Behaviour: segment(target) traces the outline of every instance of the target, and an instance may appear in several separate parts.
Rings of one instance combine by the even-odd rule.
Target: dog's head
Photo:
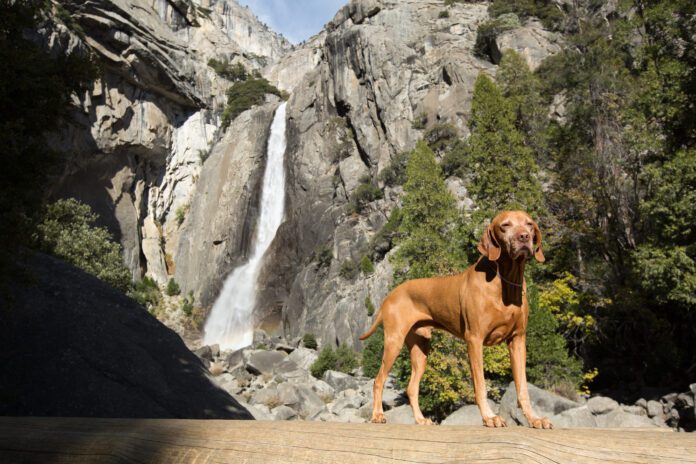
[[[490,260],[495,261],[499,259],[502,253],[505,253],[513,259],[517,259],[521,257],[528,259],[533,255],[539,263],[545,260],[542,248],[542,238],[540,229],[536,222],[524,211],[505,211],[498,214],[490,223],[484,233],[478,246],[479,251]]]

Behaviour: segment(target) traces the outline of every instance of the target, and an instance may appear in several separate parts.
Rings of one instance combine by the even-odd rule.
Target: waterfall
[[[284,213],[285,189],[284,156],[286,146],[285,129],[286,125],[285,114],[286,103],[282,103],[277,109],[272,123],[261,195],[261,202],[256,235],[249,261],[236,269],[226,278],[221,292],[214,304],[204,329],[204,344],[219,344],[221,349],[237,349],[250,345],[253,340],[253,313],[256,297],[256,285],[264,254],[271,243],[282,221]]]

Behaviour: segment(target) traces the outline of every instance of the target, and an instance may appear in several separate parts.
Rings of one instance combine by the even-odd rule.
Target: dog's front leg
[[[516,388],[516,392],[519,406],[522,410],[527,420],[530,427],[537,428],[551,429],[552,425],[547,417],[539,418],[533,411],[529,397],[526,376],[526,334],[521,334],[512,338],[508,345],[510,353],[512,368],[512,373]]]
[[[506,424],[503,418],[494,414],[489,405],[487,399],[487,395],[484,377],[483,364],[483,340],[476,338],[467,339],[468,351],[472,376],[474,381],[475,400],[479,408],[484,425],[488,427],[505,427]]]

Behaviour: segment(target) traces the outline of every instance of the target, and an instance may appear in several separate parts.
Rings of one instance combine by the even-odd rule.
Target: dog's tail
[[[360,340],[364,340],[371,336],[377,329],[378,327],[382,322],[382,312],[380,307],[380,310],[375,318],[375,319],[372,325],[369,329],[367,329],[369,330],[359,337]]]

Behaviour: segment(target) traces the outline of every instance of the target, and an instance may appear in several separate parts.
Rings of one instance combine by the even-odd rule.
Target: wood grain
[[[240,463],[439,463],[513,462],[546,463],[605,463],[610,462],[633,463],[677,463],[696,462],[696,434],[628,429],[561,429],[546,431],[519,427],[493,430],[482,427],[351,424],[294,421],[285,422],[201,420],[98,419],[90,418],[20,418],[0,417],[0,462],[4,464],[21,463]]]

